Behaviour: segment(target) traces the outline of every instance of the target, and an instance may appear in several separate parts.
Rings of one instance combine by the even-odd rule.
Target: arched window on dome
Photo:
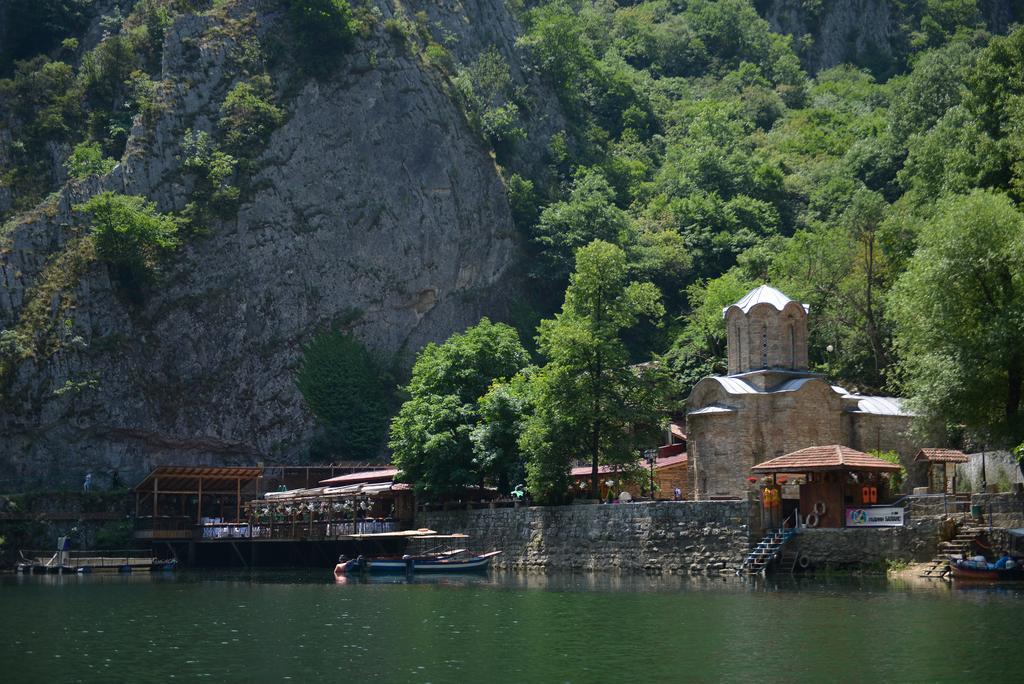
[[[737,323],[734,328],[734,337],[736,345],[736,363],[735,368],[739,371],[741,371],[744,365],[741,329],[739,324]]]
[[[768,367],[768,337],[767,326],[765,325],[762,329],[762,338],[761,342],[762,354],[762,368],[765,369]]]
[[[794,324],[790,322],[789,329],[790,355],[790,368],[797,369],[796,358],[796,351],[795,328]]]

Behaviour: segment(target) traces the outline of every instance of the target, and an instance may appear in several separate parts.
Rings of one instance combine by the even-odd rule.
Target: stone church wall
[[[688,421],[689,441],[691,452],[691,485],[701,498],[709,496],[742,496],[746,486],[746,478],[754,464],[809,446],[838,443],[842,437],[839,419],[840,399],[825,382],[810,381],[797,391],[791,392],[744,395],[730,398],[730,403],[737,407],[736,413],[692,416]]]

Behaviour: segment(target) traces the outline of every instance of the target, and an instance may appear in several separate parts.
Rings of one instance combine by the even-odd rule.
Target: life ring
[[[801,554],[797,560],[797,565],[802,569],[806,570],[810,565],[810,558],[805,554]]]
[[[811,513],[806,517],[805,521],[805,525],[812,528],[817,527],[819,521],[819,517],[817,513]]]
[[[823,516],[826,512],[826,504],[822,501],[818,501],[814,506],[813,513],[819,516]]]

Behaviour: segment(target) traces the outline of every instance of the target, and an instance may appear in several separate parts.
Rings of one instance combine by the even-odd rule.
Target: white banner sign
[[[900,507],[884,506],[873,506],[875,507],[846,508],[846,527],[895,527],[903,525],[904,509]]]

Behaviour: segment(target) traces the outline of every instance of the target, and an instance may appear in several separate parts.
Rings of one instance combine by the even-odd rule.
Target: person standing
[[[83,492],[87,492],[91,491],[92,479],[92,472],[87,472],[84,479],[82,488]]]

